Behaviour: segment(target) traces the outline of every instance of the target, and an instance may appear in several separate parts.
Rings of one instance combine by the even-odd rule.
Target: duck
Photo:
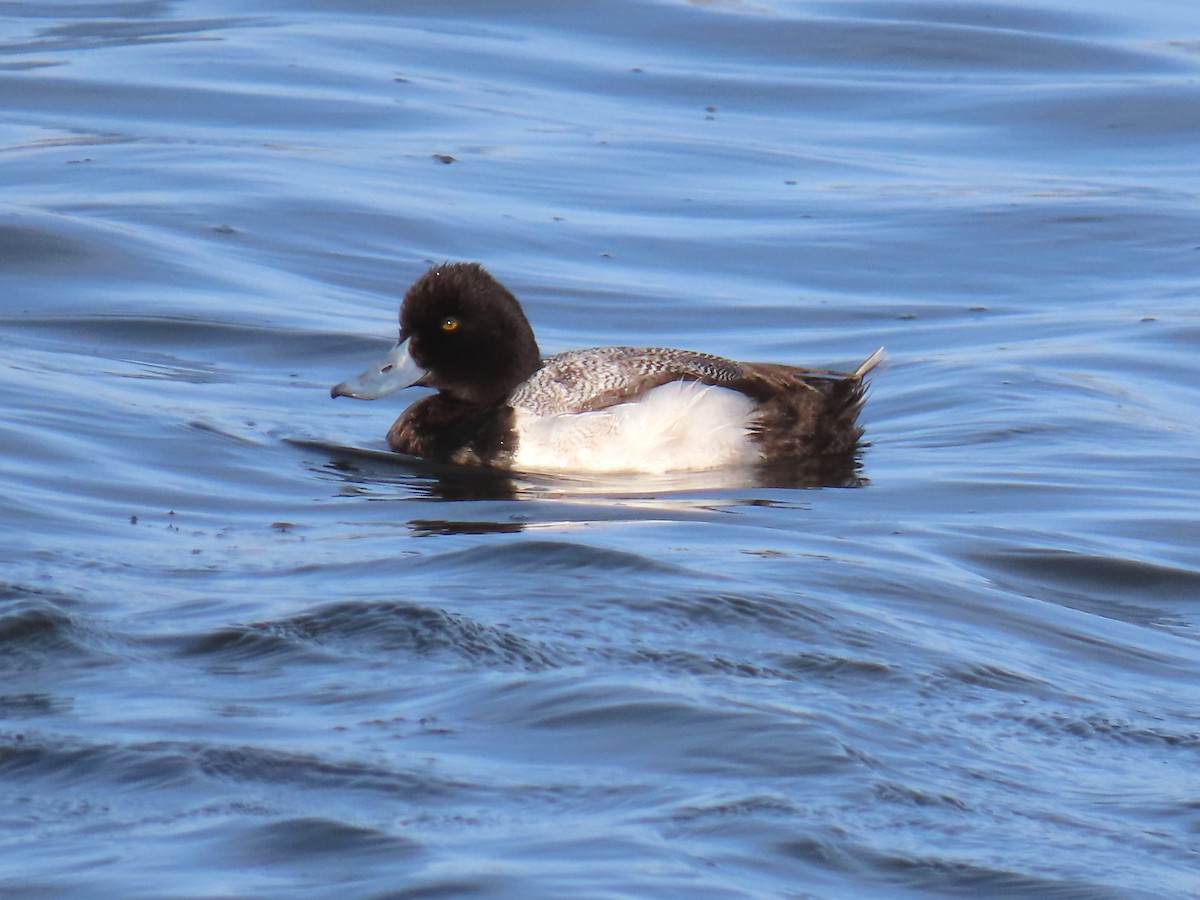
[[[866,398],[867,377],[885,357],[881,347],[850,373],[773,363],[740,362],[704,352],[660,347],[610,346],[571,350],[543,357],[520,301],[478,262],[456,262],[434,266],[417,278],[401,299],[398,341],[382,361],[330,389],[332,398],[376,399],[408,387],[421,386],[435,390],[408,406],[387,432],[387,444],[395,452],[445,463],[549,474],[660,473],[721,468],[790,459],[809,460],[854,455],[864,432],[857,419]]]

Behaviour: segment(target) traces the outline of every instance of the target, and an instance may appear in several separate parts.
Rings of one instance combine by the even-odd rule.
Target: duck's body
[[[775,460],[853,454],[863,431],[855,422],[865,396],[864,376],[882,360],[882,350],[873,354],[852,374],[773,364],[735,362],[715,355],[667,348],[604,347],[564,352],[543,360],[518,301],[477,264],[461,263],[432,268],[408,289],[400,311],[401,341],[383,364],[333,388],[332,395],[371,399],[416,383],[440,390],[412,404],[388,431],[388,444],[398,452],[445,461],[530,471],[586,473],[649,472],[713,468]]]

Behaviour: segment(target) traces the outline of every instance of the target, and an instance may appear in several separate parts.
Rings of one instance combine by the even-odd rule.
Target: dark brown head
[[[499,404],[542,365],[535,337],[516,298],[477,263],[453,263],[430,269],[409,288],[401,304],[399,342],[385,358],[354,378],[332,387],[331,395],[371,400],[415,384],[438,388],[447,400],[474,405]]]
[[[454,263],[431,268],[408,289],[400,309],[400,339],[408,341],[408,352],[413,362],[427,373],[420,383],[438,389],[461,401],[483,404],[504,399],[539,368],[541,360],[534,334],[516,298],[477,263]]]

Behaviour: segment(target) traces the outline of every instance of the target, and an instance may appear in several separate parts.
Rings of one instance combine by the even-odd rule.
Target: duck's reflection
[[[746,496],[745,490],[840,488],[860,487],[868,483],[862,473],[861,450],[835,457],[777,462],[749,467],[653,475],[641,474],[594,476],[527,474],[504,470],[438,463],[393,452],[294,439],[293,444],[320,451],[327,461],[315,464],[314,470],[338,480],[342,494],[353,494],[369,500],[498,501],[567,501],[656,508],[676,512],[779,502],[779,496]],[[463,520],[429,516],[408,520],[408,528],[417,535],[517,533],[529,527],[524,516],[510,515],[503,521],[476,519]]]
[[[435,519],[414,519],[409,521],[408,526],[414,536],[423,537],[443,535],[486,534],[504,534],[518,533],[525,530],[526,525],[522,522],[462,521]]]
[[[324,451],[329,455],[329,461],[320,467],[323,472],[336,474],[345,486],[382,499],[396,499],[396,492],[385,490],[390,487],[401,487],[410,496],[449,501],[510,500],[519,498],[522,488],[513,473],[502,470],[440,463],[396,453],[313,442],[292,442]]]
[[[441,463],[393,452],[310,441],[292,440],[293,444],[324,450],[331,456],[325,468],[341,475],[348,482],[366,485],[401,484],[427,496],[448,500],[480,500],[515,499],[525,493],[542,497],[558,492],[567,494],[656,493],[675,491],[756,487],[779,488],[860,487],[868,483],[862,472],[862,446],[844,454],[807,459],[779,461],[744,467],[656,474],[641,473],[594,475],[543,474]]]

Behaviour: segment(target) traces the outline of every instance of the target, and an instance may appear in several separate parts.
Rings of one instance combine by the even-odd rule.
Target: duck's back
[[[510,396],[508,403],[515,408],[543,416],[581,413],[604,409],[636,398],[656,387],[670,382],[692,380],[714,385],[729,386],[742,375],[741,364],[713,355],[679,349],[609,346],[568,351],[547,358],[540,369]]]
[[[517,444],[514,466],[519,469],[606,472],[712,468],[791,456],[803,457],[853,452],[862,431],[855,421],[863,400],[863,377],[880,359],[877,353],[851,374],[771,364],[744,363],[709,354],[666,348],[602,347],[556,354],[510,396],[507,403],[514,409]]]

